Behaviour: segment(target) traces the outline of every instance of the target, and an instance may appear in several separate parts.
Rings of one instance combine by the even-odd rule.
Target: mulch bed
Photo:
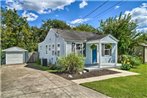
[[[121,72],[112,71],[107,69],[104,69],[100,70],[95,70],[81,74],[78,73],[74,74],[69,74],[72,75],[72,78],[67,77],[70,75],[67,73],[59,72],[61,73],[57,72],[59,73],[53,73],[60,76],[69,80],[80,79],[93,77],[105,75],[114,74],[119,73]]]

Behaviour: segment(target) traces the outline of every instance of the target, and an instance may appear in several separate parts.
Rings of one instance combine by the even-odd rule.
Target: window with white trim
[[[57,47],[60,48],[60,44],[57,44]]]
[[[46,44],[46,54],[49,52],[47,51],[48,49],[47,50],[48,46]]]
[[[55,55],[55,51],[53,49],[52,54],[53,55]]]
[[[52,49],[56,48],[55,47],[53,43],[52,45]]]
[[[83,50],[82,52],[82,44],[76,44],[76,52],[80,54],[82,54]]]
[[[57,51],[57,56],[60,56],[60,50]]]
[[[112,54],[112,44],[102,44],[102,56],[111,56]]]

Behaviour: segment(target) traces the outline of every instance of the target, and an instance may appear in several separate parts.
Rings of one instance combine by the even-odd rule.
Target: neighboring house
[[[94,33],[88,32],[79,32],[71,30],[70,30],[51,29],[50,29],[44,41],[38,44],[38,48],[39,56],[40,59],[46,59],[48,63],[55,64],[58,58],[59,57],[66,56],[71,53],[76,53],[83,54],[85,57],[85,65],[88,66],[96,65],[96,66],[101,68],[106,67],[112,67],[116,66],[117,62],[117,45],[118,41],[116,38],[109,34],[107,35],[99,35]]]
[[[143,59],[144,63],[147,63],[147,44],[141,44],[143,47]]]
[[[12,47],[8,48],[4,50],[1,51],[5,52],[5,64],[20,64],[28,62],[27,61],[28,55],[28,51],[24,49],[17,47]]]

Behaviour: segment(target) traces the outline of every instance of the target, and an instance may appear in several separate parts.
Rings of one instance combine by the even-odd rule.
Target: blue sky
[[[101,0],[103,1],[97,0],[82,0],[78,1],[72,0],[3,0],[2,2],[1,0],[2,7],[6,7],[10,9],[11,9],[15,8],[18,12],[19,15],[23,17],[28,17],[27,19],[30,25],[32,26],[36,26],[40,27],[42,23],[42,20],[53,19],[57,19],[65,21],[65,22],[71,26],[75,26],[80,24],[82,23],[86,23],[92,25],[92,26],[97,27],[99,26],[99,20],[103,19],[104,20],[108,18],[109,17],[113,17],[120,14],[121,11],[124,14],[128,14],[129,12],[132,16],[132,20],[135,21],[137,21],[138,26],[138,30],[143,31],[147,31],[147,1],[143,0],[131,0],[133,1],[125,0]],[[105,4],[99,8],[87,17],[84,17],[102,4]]]

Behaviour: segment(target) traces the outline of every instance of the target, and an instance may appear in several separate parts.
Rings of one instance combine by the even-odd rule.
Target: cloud
[[[87,0],[82,0],[82,1],[79,5],[80,8],[83,8],[89,4],[85,1]]]
[[[140,28],[136,30],[139,32],[143,32],[147,33],[147,27],[145,28]]]
[[[13,9],[15,8],[17,10],[32,10],[37,12],[41,14],[51,13],[50,12],[58,9],[60,10],[63,10],[65,6],[69,5],[75,1],[76,0],[6,0],[6,4],[8,8],[9,9]]]
[[[90,20],[89,18],[84,18],[86,19],[78,18],[80,19],[76,19],[72,21],[71,20],[71,24],[80,24],[86,22]]]
[[[142,3],[142,7],[147,7],[147,3]]]
[[[117,9],[121,7],[119,6],[115,6],[114,10],[115,9]]]
[[[22,14],[22,17],[26,17],[27,19],[27,21],[33,21],[37,19],[38,17],[36,14],[32,13],[27,13],[25,10]]]
[[[137,7],[131,10],[132,11],[127,11],[123,14],[130,14],[132,17],[132,21],[135,21],[137,24],[139,29],[140,28],[147,27],[147,3],[141,3],[143,4],[139,7]]]

